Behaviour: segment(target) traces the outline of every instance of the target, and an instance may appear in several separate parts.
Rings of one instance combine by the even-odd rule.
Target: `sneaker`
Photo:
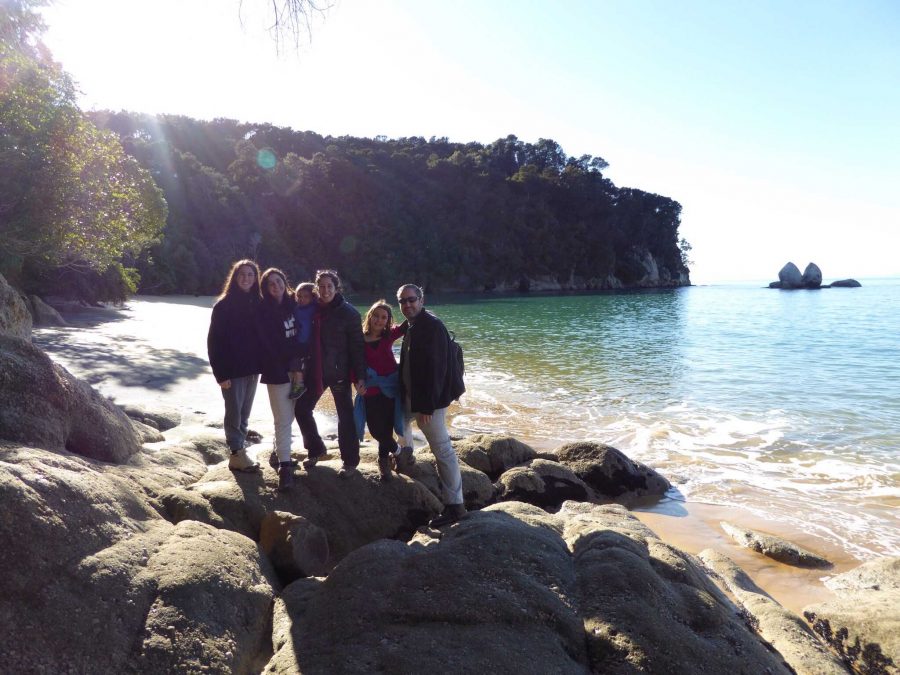
[[[445,525],[455,523],[464,518],[467,514],[464,504],[447,504],[442,513],[429,522],[430,528],[439,528]]]
[[[245,437],[246,439],[246,445],[250,445],[260,443],[262,440],[262,435],[258,432],[254,430],[248,430]]]
[[[350,467],[345,465],[338,471],[338,476],[343,479],[347,479],[355,476],[360,475],[360,473],[357,467]]]
[[[228,466],[232,471],[245,472],[254,472],[259,470],[259,464],[249,457],[245,449],[241,449],[231,454]]]
[[[394,457],[395,469],[398,474],[405,473],[414,467],[416,463],[414,458],[413,447],[405,446],[398,450]]]
[[[393,466],[392,457],[389,455],[378,458],[378,466],[381,480],[385,482],[391,480],[391,473]]]
[[[305,394],[307,389],[303,383],[293,385],[289,393],[288,398],[293,400],[300,398],[304,394]]]
[[[307,459],[303,460],[303,466],[308,469],[316,466],[319,461],[324,461],[327,457],[327,451],[320,454],[313,456],[308,456]]]
[[[278,476],[279,480],[278,489],[280,491],[285,491],[291,488],[294,484],[293,467],[291,464],[279,466],[278,471]]]

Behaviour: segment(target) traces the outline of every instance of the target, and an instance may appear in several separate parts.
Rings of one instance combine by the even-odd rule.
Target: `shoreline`
[[[681,500],[664,497],[656,503],[625,507],[636,517],[647,526],[664,542],[694,556],[706,549],[713,549],[727,556],[737,565],[764,591],[784,607],[802,617],[802,609],[809,605],[827,601],[835,597],[834,593],[824,585],[824,580],[857,567],[865,561],[856,559],[840,548],[808,534],[785,526],[772,529],[770,522],[740,507]],[[772,534],[820,555],[834,563],[831,569],[810,569],[784,564],[735,543],[718,524],[722,521],[729,521],[742,527]],[[551,451],[567,442],[559,439],[555,441],[517,438],[539,451]],[[478,433],[465,429],[465,433]]]
[[[140,404],[151,410],[155,407],[180,410],[185,428],[196,425],[209,427],[219,420],[221,399],[205,360],[205,335],[195,336],[187,347],[151,330],[155,354],[148,354],[140,339],[151,340],[145,332],[132,347],[127,341],[135,335],[117,326],[124,317],[121,310],[93,308],[65,314],[72,323],[68,328],[42,329],[36,341],[52,358],[120,404]],[[664,498],[660,503],[630,508],[631,512],[654,531],[661,540],[693,555],[707,548],[712,548],[728,556],[752,578],[754,582],[786,608],[799,614],[804,606],[830,599],[834,595],[823,585],[823,579],[856,567],[862,562],[821,540],[783,526],[769,530],[772,523],[740,508]],[[835,564],[830,570],[810,570],[788,566],[737,545],[719,527],[720,520],[727,520],[743,527],[772,533],[822,555]],[[264,443],[253,448],[258,453],[271,443],[271,419],[264,387],[259,387],[250,424],[264,435]],[[327,397],[316,413],[322,435],[336,431],[333,407]],[[553,450],[566,441],[515,437],[538,450]],[[168,307],[165,320],[176,321],[178,308],[162,300]],[[451,411],[450,428],[455,433],[477,433],[452,425],[454,415]],[[302,448],[299,434],[294,428],[295,450]],[[422,436],[417,434],[417,447],[424,443]],[[95,358],[105,352],[110,359]]]

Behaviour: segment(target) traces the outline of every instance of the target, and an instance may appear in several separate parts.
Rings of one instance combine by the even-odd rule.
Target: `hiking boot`
[[[232,471],[243,472],[254,472],[259,470],[259,464],[249,457],[245,448],[231,454],[228,466]]]
[[[291,488],[294,484],[293,467],[290,463],[279,466],[278,475],[279,480],[278,489],[280,491],[285,491]]]
[[[307,459],[303,460],[303,466],[308,469],[316,466],[319,461],[324,461],[327,457],[327,451],[318,455],[312,456],[308,456]]]
[[[398,474],[405,473],[414,468],[416,463],[414,458],[413,447],[405,446],[398,450],[394,457],[395,469]]]
[[[345,465],[338,471],[338,476],[343,479],[347,479],[356,476],[361,475],[357,467],[352,467]]]
[[[393,465],[392,459],[390,455],[378,457],[378,466],[381,480],[385,482],[391,480],[392,465]]]
[[[445,506],[443,512],[428,523],[431,528],[439,528],[443,526],[457,522],[465,517],[467,514],[464,504],[450,504]]]
[[[288,398],[294,400],[299,398],[305,394],[307,390],[303,382],[298,384],[292,385],[291,389],[289,393]]]

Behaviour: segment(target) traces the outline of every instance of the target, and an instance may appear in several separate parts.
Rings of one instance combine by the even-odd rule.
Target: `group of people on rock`
[[[279,490],[289,490],[294,483],[297,464],[291,458],[291,428],[296,418],[307,454],[303,466],[310,471],[327,453],[312,412],[326,389],[330,389],[338,417],[338,443],[342,465],[338,475],[347,479],[359,474],[360,444],[366,425],[378,445],[378,469],[383,481],[414,465],[411,424],[415,420],[435,456],[445,508],[430,524],[435,527],[458,521],[465,513],[459,464],[446,427],[446,408],[464,392],[464,384],[453,374],[451,338],[441,319],[425,309],[422,288],[406,283],[396,293],[405,322],[394,324],[392,308],[384,299],[374,303],[363,318],[343,296],[340,278],[335,270],[319,270],[313,282],[305,282],[292,289],[284,272],[274,267],[261,272],[253,260],[240,260],[233,265],[213,309],[207,343],[210,364],[225,401],[224,431],[231,454],[228,467],[235,471],[259,471],[259,465],[246,453],[249,417],[258,383],[265,383],[274,420],[274,451],[269,462],[278,470]],[[395,360],[392,345],[401,337],[400,363]],[[354,404],[353,387],[358,393]]]

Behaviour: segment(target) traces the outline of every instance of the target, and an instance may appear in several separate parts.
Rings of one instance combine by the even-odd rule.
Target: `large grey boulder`
[[[815,263],[810,262],[805,269],[801,278],[801,284],[803,288],[813,289],[821,287],[822,281],[822,273],[819,267]]]
[[[57,450],[65,449],[79,455],[108,462],[121,463],[140,450],[141,444],[130,420],[122,411],[89,386],[49,359],[40,349],[21,339],[0,335],[0,439]]]
[[[132,419],[154,428],[160,431],[167,431],[181,424],[182,416],[179,411],[172,409],[164,409],[157,407],[148,407],[141,405],[130,404],[121,406],[126,415]]]
[[[329,552],[327,536],[324,531],[301,516],[279,511],[267,513],[262,522],[259,541],[261,549],[268,555],[278,573],[285,579],[294,580],[300,577],[322,575],[328,571]]]
[[[495,501],[496,497],[496,489],[490,478],[483,472],[460,461],[460,469],[465,507],[470,510],[481,508]],[[435,459],[430,450],[425,447],[417,449],[414,455],[415,464],[403,468],[404,474],[426,486],[437,498],[441,500],[441,488]]]
[[[528,503],[545,508],[557,507],[566,501],[588,501],[593,495],[591,488],[583,481],[577,477],[571,469],[557,462],[543,459],[534,459],[524,466],[515,467],[503,473],[500,477],[497,484],[499,500],[504,501],[514,500]]]
[[[799,675],[846,675],[849,671],[837,657],[824,643],[815,636],[803,619],[787,610],[764,592],[727,556],[711,549],[700,552],[699,556],[703,563],[718,576],[746,611],[754,618],[761,636],[775,647],[791,668]]]
[[[670,486],[669,481],[648,466],[630,459],[622,452],[608,445],[586,441],[563,445],[555,451],[560,463],[571,469],[576,476],[592,487],[599,498],[625,503],[640,499],[662,496]]]
[[[852,288],[861,287],[861,283],[854,279],[844,279],[831,282],[830,287],[839,287]]]
[[[305,580],[289,586],[276,609],[273,657],[265,673],[478,672],[505,673],[662,673],[681,672],[788,673],[787,669],[740,619],[734,607],[689,557],[665,545],[621,507],[566,503],[557,515],[516,501],[493,505],[442,531],[439,538],[419,533],[410,544],[381,540],[358,549],[343,559],[324,582]]]
[[[508,469],[526,462],[534,458],[536,453],[530,446],[510,436],[495,434],[474,434],[455,443],[454,447],[461,461],[466,464],[486,474],[492,480],[496,480],[502,473]]]
[[[815,568],[830,568],[833,564],[826,559],[797,545],[782,538],[750,529],[741,528],[723,520],[720,524],[723,529],[735,542],[744,547],[783,563],[800,567]]]
[[[32,317],[34,327],[66,326],[69,325],[57,310],[45,302],[38,295],[30,295],[25,298],[28,309]]]
[[[836,599],[803,608],[803,613],[816,632],[834,648],[855,671],[865,673],[900,673],[900,557],[873,560],[851,571],[834,577],[827,583],[837,594]]]
[[[780,284],[779,288],[790,289],[795,289],[803,287],[802,275],[798,267],[793,262],[789,262],[782,267],[778,274]]]
[[[397,476],[388,482],[381,482],[376,466],[369,463],[359,464],[360,474],[345,480],[338,476],[339,460],[328,460],[307,471],[298,469],[295,474],[295,483],[289,491],[279,492],[277,474],[265,461],[260,462],[262,469],[259,473],[239,474],[229,471],[226,462],[213,466],[196,484],[166,490],[161,496],[167,515],[175,521],[190,518],[232,529],[258,541],[263,520],[268,512],[281,511],[301,516],[327,533],[331,566],[360,546],[382,538],[407,538],[418,528],[443,510],[443,504],[426,486],[405,476]]]
[[[4,277],[0,274],[0,335],[7,335],[30,341],[33,322],[31,315],[20,293],[9,285]]]
[[[268,562],[254,542],[238,534],[191,521],[174,526],[162,518],[149,495],[130,478],[125,468],[93,461],[69,453],[0,443],[0,569],[0,658],[4,672],[229,672],[258,672],[260,653],[265,657],[269,609],[278,583]]]

